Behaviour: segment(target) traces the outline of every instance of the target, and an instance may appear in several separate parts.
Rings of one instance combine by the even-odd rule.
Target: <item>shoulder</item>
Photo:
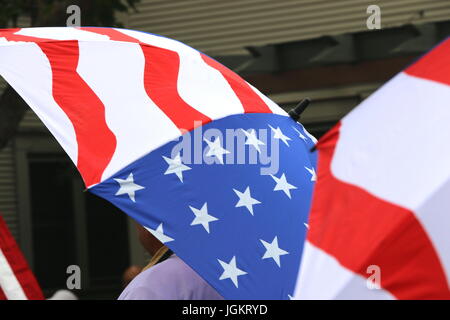
[[[118,299],[159,299],[170,300],[174,299],[178,300],[187,299],[221,299],[221,296],[191,268],[178,257],[175,254],[168,259],[139,274],[129,285]]]

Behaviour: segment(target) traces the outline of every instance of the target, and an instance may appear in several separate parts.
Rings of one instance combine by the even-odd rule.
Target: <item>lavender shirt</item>
[[[173,254],[170,258],[142,272],[135,278],[130,283],[119,296],[118,300],[219,300],[223,299],[216,291],[193,270],[178,257]]]

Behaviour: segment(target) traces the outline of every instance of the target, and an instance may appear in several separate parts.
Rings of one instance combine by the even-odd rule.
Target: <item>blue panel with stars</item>
[[[307,227],[307,221],[315,178],[316,154],[310,151],[314,144],[311,137],[302,126],[286,116],[271,114],[240,114],[214,121],[183,135],[179,140],[170,142],[129,165],[110,178],[90,189],[93,193],[110,201],[144,226],[195,270],[226,299],[286,299],[294,293]]]

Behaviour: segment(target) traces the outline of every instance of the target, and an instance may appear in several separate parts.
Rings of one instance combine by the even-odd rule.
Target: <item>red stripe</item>
[[[179,55],[173,51],[149,45],[114,29],[108,28],[93,28],[89,27],[81,29],[88,31],[109,36],[111,40],[139,43],[145,58],[144,86],[148,95],[152,100],[171,120],[183,133],[186,130],[191,130],[200,125],[210,122],[210,118],[195,109],[184,101],[180,96],[177,87],[180,62]]]
[[[4,293],[1,288],[0,286],[0,300],[7,300],[7,299]]]
[[[78,145],[78,152],[77,167],[81,174],[86,185],[90,186],[101,181],[101,176],[112,157],[116,147],[116,138],[106,123],[104,105],[92,90],[78,74],[76,70],[78,63],[79,55],[78,40],[53,40],[49,42],[41,42],[48,39],[13,34],[21,29],[9,29],[5,36],[9,41],[23,41],[36,42],[49,60],[52,69],[53,95],[56,102],[65,113],[73,124]]]
[[[144,84],[147,94],[155,103],[174,123],[183,133],[186,130],[191,130],[203,124],[210,122],[211,119],[190,106],[180,97],[177,86],[180,61],[179,55],[176,52],[157,47],[152,47],[145,45],[141,45],[145,58]]]
[[[449,39],[438,46],[419,60],[419,61],[409,67],[405,71],[407,74],[430,80],[436,81],[450,86],[450,39]]]
[[[240,76],[223,65],[219,63],[213,59],[203,54],[201,54],[204,61],[211,67],[219,71],[229,84],[232,89],[240,101],[244,109],[244,113],[273,113],[270,109],[260,96],[251,88],[247,82],[243,80]]]
[[[366,270],[369,265],[378,265],[381,269],[381,286],[399,299],[450,299],[450,292],[442,265],[430,239],[420,223],[412,212],[396,205],[375,197],[359,187],[343,182],[334,177],[330,169],[332,159],[339,136],[339,125],[323,137],[318,145],[319,154],[318,173],[318,180],[315,187],[313,204],[310,219],[310,228],[307,239],[313,244],[337,259],[344,267],[364,277],[368,277]]]
[[[0,247],[19,283],[28,299],[33,300],[41,300],[45,298],[35,278],[19,248],[17,244],[8,229],[6,224],[0,215]],[[0,292],[0,300],[4,296],[4,292]]]
[[[112,157],[116,147],[116,138],[112,132],[107,126],[105,118],[105,109],[103,104],[93,91],[77,73],[79,54],[78,41],[61,41],[52,43],[40,43],[38,44],[49,60],[52,69],[53,91],[53,96],[56,102],[66,114],[72,123],[75,131],[78,144],[78,155],[77,166],[87,186],[100,182],[102,174]]]

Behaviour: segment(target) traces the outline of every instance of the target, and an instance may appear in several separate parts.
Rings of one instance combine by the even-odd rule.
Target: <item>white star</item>
[[[175,173],[182,183],[183,181],[183,171],[191,170],[191,168],[183,164],[180,156],[180,152],[173,158],[174,159],[163,156],[164,159],[169,165],[168,169],[165,171],[164,175],[171,174]]]
[[[128,177],[125,179],[118,179],[120,178],[114,179],[114,180],[119,183],[120,187],[116,194],[115,193],[116,196],[120,195],[127,194],[132,201],[135,202],[135,192],[139,190],[145,189],[145,187],[139,185],[134,183],[134,178],[132,173],[130,173]]]
[[[288,147],[289,145],[287,141],[292,139],[283,134],[283,133],[279,127],[276,129],[269,125],[269,126],[272,130],[274,132],[274,136],[272,136],[276,139],[279,139],[283,141]]]
[[[254,129],[250,129],[249,132],[242,130],[245,134],[247,138],[247,139],[245,143],[247,145],[252,145],[258,152],[259,153],[261,152],[260,147],[260,145],[265,145],[262,141],[258,140],[256,136],[256,132]]]
[[[317,180],[317,176],[314,168],[309,168],[305,166],[305,169],[312,175],[311,180],[311,181],[315,181]]]
[[[294,127],[292,127],[299,135],[299,137],[305,141],[307,140],[307,137],[305,136],[298,130]]]
[[[271,243],[269,243],[263,240],[260,240],[266,249],[266,251],[262,259],[272,258],[280,268],[280,256],[283,255],[289,254],[290,253],[280,248],[279,249],[277,236],[276,236]]]
[[[284,173],[283,173],[280,178],[278,178],[275,176],[271,175],[271,176],[274,180],[276,183],[276,187],[275,185],[274,191],[278,191],[281,190],[289,197],[287,198],[291,198],[290,190],[292,189],[296,189],[298,188],[288,183]]]
[[[305,223],[304,222],[304,226],[308,229],[309,229],[309,224]]]
[[[151,229],[146,227],[145,228],[163,244],[172,241],[174,241],[174,239],[164,234],[163,228],[163,224],[161,223],[157,228],[156,230]]]
[[[239,198],[239,200],[235,207],[240,207],[245,206],[253,216],[253,205],[258,204],[262,203],[261,202],[251,197],[250,189],[248,186],[245,191],[243,193],[235,189],[233,189],[233,190]]]
[[[223,155],[231,152],[227,150],[223,148],[222,149],[220,138],[218,137],[213,141],[215,142],[210,141],[205,138],[204,141],[208,144],[209,148],[208,152],[207,152],[206,156],[214,156],[218,159],[221,164],[223,164]]]
[[[218,280],[231,279],[234,285],[238,288],[238,276],[245,275],[248,273],[236,267],[236,258],[234,255],[228,264],[224,262],[219,259],[217,259],[220,264],[224,270],[222,274]]]
[[[207,203],[205,202],[201,209],[197,209],[191,206],[189,206],[189,207],[195,215],[195,217],[190,226],[202,224],[205,229],[209,234],[209,223],[213,221],[219,220],[215,217],[208,214]]]

